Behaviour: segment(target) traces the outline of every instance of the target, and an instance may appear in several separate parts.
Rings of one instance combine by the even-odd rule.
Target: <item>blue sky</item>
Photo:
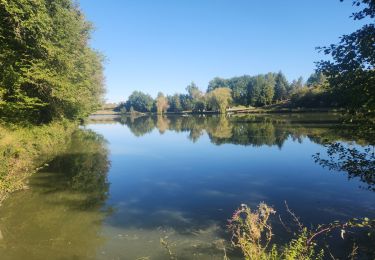
[[[338,0],[126,0],[80,0],[81,7],[88,19],[94,23],[95,29],[91,43],[94,48],[99,50],[106,56],[105,71],[107,91],[106,99],[110,102],[124,101],[136,89],[155,96],[159,90],[167,94],[182,93],[192,80],[204,91],[209,81],[216,76],[227,78],[246,74],[253,75],[261,73],[283,71],[290,81],[302,75],[305,79],[314,71],[314,62],[326,57],[316,51],[315,47],[338,42],[338,37],[345,33],[349,33],[361,27],[361,22],[356,22],[348,18],[354,9],[351,5],[352,0],[347,0],[342,3]]]

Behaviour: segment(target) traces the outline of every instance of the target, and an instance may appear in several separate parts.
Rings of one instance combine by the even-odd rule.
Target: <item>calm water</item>
[[[353,134],[353,127],[338,127],[336,115],[289,115],[222,117],[159,117],[123,118],[117,122],[91,123],[75,133],[65,152],[57,157],[29,180],[29,189],[15,194],[0,207],[0,259],[168,259],[167,251],[160,244],[160,237],[169,242],[171,250],[181,259],[223,259],[223,239],[229,239],[229,234],[225,232],[227,220],[242,202],[254,207],[261,201],[273,206],[279,215],[288,222],[284,200],[299,217],[304,224],[309,225],[357,217],[375,217],[375,197],[373,179],[367,180],[356,177],[349,180],[346,172],[331,171],[316,163],[313,157],[317,152],[326,157],[327,148],[322,144],[335,141],[362,152],[369,139]],[[276,234],[275,242],[283,241],[286,237],[276,218],[273,220]],[[239,252],[229,252],[231,259],[237,259]],[[344,241],[336,247],[345,248]]]

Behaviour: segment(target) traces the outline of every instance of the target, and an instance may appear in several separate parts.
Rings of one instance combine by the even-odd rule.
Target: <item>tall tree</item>
[[[232,95],[234,103],[240,105],[248,105],[248,92],[247,94],[248,85],[251,79],[251,77],[247,75],[243,75],[245,76],[238,77],[234,77],[228,80],[227,81],[227,87],[229,87],[232,91]]]
[[[160,114],[162,114],[167,111],[168,107],[169,107],[167,98],[165,97],[163,93],[159,92],[156,101],[157,113]]]
[[[217,88],[207,94],[208,96],[208,101],[211,107],[215,110],[221,111],[219,112],[221,113],[225,113],[227,108],[228,108],[232,101],[231,89],[227,88]]]
[[[222,78],[216,77],[214,79],[210,81],[208,85],[207,92],[210,92],[217,88],[221,88],[228,87],[227,84],[227,80]]]
[[[275,80],[274,99],[274,100],[278,101],[285,100],[288,94],[288,92],[289,84],[284,74],[281,71],[276,75]]]
[[[168,96],[169,110],[169,111],[174,112],[181,112],[182,110],[180,99],[180,98],[179,94],[175,94],[172,96]]]
[[[130,111],[131,106],[134,110],[135,110],[139,112],[151,112],[153,105],[154,102],[152,97],[149,95],[139,91],[134,91],[129,97],[126,103],[126,108]]]
[[[195,100],[196,100],[202,97],[203,95],[203,94],[199,89],[197,85],[193,82],[191,82],[191,84],[186,87],[186,91],[187,91],[190,98],[190,99]]]
[[[179,97],[180,102],[181,106],[181,109],[185,111],[190,111],[192,110],[194,106],[194,102],[190,97],[189,95],[185,94],[180,94]]]
[[[265,75],[265,80],[262,86],[260,100],[259,100],[262,105],[269,105],[271,104],[274,97],[275,78],[273,73],[269,73]]]
[[[250,82],[248,86],[248,88],[250,103],[253,106],[262,106],[266,105],[271,104],[273,99],[274,93],[275,79],[273,73],[269,73],[266,75],[258,75],[254,77],[253,78]]]
[[[330,88],[334,93],[336,97],[340,99],[342,105],[354,110],[364,110],[366,111],[375,109],[375,28],[374,20],[375,16],[375,0],[353,0],[353,6],[363,7],[360,11],[353,13],[351,17],[355,20],[362,20],[369,21],[362,28],[350,34],[342,36],[338,44],[333,44],[327,47],[317,48],[325,53],[332,56],[333,61],[321,61],[317,63],[318,69],[326,75],[328,79]]]

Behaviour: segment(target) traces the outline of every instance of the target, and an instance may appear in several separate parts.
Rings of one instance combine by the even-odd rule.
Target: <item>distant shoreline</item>
[[[257,114],[286,113],[342,113],[346,111],[345,109],[335,108],[245,108],[243,109],[228,109],[225,114]],[[123,113],[118,112],[114,111],[104,110],[100,110],[88,116],[91,118],[94,117],[100,117],[104,116],[113,117],[127,116],[132,114],[131,112]],[[221,114],[216,111],[205,111],[201,112],[185,111],[179,112],[166,112],[162,114],[167,115],[185,115],[189,114],[194,115],[204,115]],[[137,116],[148,115],[157,115],[157,112],[134,112],[133,114]]]

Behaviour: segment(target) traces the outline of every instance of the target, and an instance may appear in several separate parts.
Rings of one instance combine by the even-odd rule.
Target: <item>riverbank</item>
[[[260,114],[283,113],[344,113],[347,111],[342,108],[310,108],[296,107],[298,108],[287,107],[280,105],[270,105],[272,106],[258,107],[249,107],[241,106],[228,108],[226,111],[227,114]],[[130,115],[132,114],[137,116],[144,115],[152,115],[158,113],[152,112],[136,112],[138,111],[122,113],[118,112],[113,108],[108,109],[101,109],[90,115],[90,119],[109,118],[114,118],[119,117],[123,115]],[[193,114],[209,115],[216,114],[221,114],[217,111],[203,111],[199,112],[188,110],[190,111],[172,112],[166,112],[162,114],[176,115]]]
[[[0,204],[11,193],[15,191],[27,188],[25,181],[27,177],[34,173],[46,164],[53,155],[64,149],[71,135],[78,125],[68,121],[63,121],[41,126],[30,126],[0,125]]]

